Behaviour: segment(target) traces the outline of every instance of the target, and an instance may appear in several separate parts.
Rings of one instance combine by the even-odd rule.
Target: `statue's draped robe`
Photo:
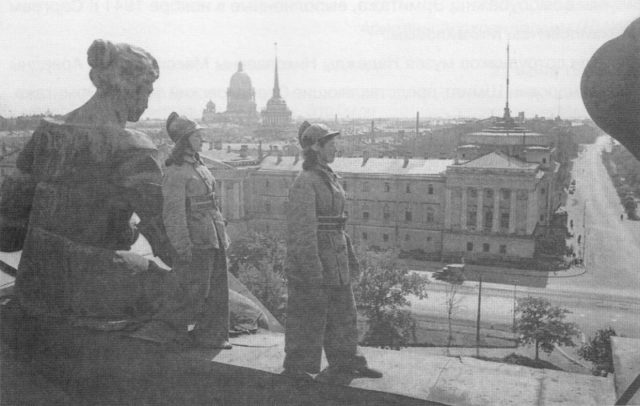
[[[23,307],[33,314],[70,315],[109,319],[126,319],[145,318],[157,310],[176,287],[172,274],[150,265],[146,258],[128,251],[136,238],[136,230],[129,222],[134,211],[141,219],[140,225],[155,251],[167,259],[169,254],[163,240],[164,233],[161,229],[161,169],[155,158],[156,148],[146,135],[140,132],[105,126],[86,126],[45,121],[39,126],[18,158],[17,166],[20,171],[30,176],[36,185],[21,259],[16,280],[16,291]]]

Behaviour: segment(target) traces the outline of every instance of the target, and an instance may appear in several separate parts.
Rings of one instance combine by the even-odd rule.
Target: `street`
[[[483,324],[510,326],[513,321],[514,297],[535,296],[545,297],[553,304],[568,308],[572,313],[567,316],[567,320],[576,322],[585,336],[592,336],[596,330],[610,326],[620,335],[631,337],[640,337],[640,274],[638,268],[640,261],[640,222],[619,218],[624,211],[612,182],[602,162],[600,152],[610,144],[609,136],[602,136],[592,145],[583,145],[583,150],[574,162],[572,178],[576,180],[576,192],[568,197],[566,207],[569,218],[575,225],[570,231],[575,235],[570,241],[579,257],[584,253],[584,268],[575,268],[568,271],[549,274],[547,278],[540,278],[540,283],[533,283],[528,273],[529,282],[514,284],[483,283],[481,317]],[[422,300],[412,299],[412,311],[417,315],[441,318],[446,315],[444,287],[438,283],[432,283],[429,289],[429,298]],[[477,309],[478,282],[466,282],[459,294],[461,300],[455,318],[467,321],[475,321]],[[489,271],[495,273],[497,268]]]

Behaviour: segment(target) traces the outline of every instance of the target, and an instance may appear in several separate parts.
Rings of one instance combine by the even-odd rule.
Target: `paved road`
[[[585,334],[590,336],[598,329],[611,325],[619,334],[640,338],[640,222],[619,219],[623,209],[611,180],[601,160],[600,153],[603,148],[608,148],[610,137],[600,137],[595,145],[586,145],[574,163],[573,176],[577,183],[576,193],[569,196],[567,207],[569,218],[573,220],[575,236],[572,242],[576,247],[576,252],[582,253],[586,242],[584,273],[574,269],[572,273],[576,277],[562,278],[563,272],[549,275],[545,285],[515,287],[515,296],[520,297],[528,295],[546,297],[554,304],[562,306],[572,311],[568,319],[577,323]],[[482,321],[493,324],[509,325],[513,318],[514,286],[503,284],[485,284],[483,286],[482,309]],[[444,287],[434,283],[430,288],[430,298],[422,301],[413,300],[413,311],[423,315],[443,316],[444,312]],[[474,321],[477,309],[477,283],[468,282],[460,294],[461,300],[457,318]],[[582,236],[581,243],[577,243],[578,234]]]
[[[595,145],[588,145],[575,162],[573,170],[573,174],[577,186],[575,194],[567,201],[568,218],[573,219],[576,237],[581,234],[585,240],[578,249],[584,249],[587,273],[583,277],[572,280],[555,280],[550,283],[550,287],[573,287],[586,291],[591,289],[601,293],[609,292],[615,295],[626,295],[638,297],[640,292],[640,221],[620,220],[620,216],[624,211],[612,182],[602,162],[600,154],[602,149],[608,148],[610,137],[600,137]],[[586,225],[586,233],[582,225]]]

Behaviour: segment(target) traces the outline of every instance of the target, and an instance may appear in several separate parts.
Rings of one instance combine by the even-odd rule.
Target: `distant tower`
[[[206,105],[205,109],[203,110],[202,117],[202,121],[205,122],[210,122],[215,121],[216,117],[216,107],[214,102],[210,100],[209,101]]]
[[[288,108],[285,100],[281,97],[279,85],[277,50],[277,43],[274,43],[275,49],[274,87],[272,96],[267,103],[266,107],[261,111],[262,119],[262,123],[264,127],[283,128],[289,126],[291,123],[292,112]]]
[[[509,102],[509,73],[510,55],[509,42],[507,45],[507,62],[506,85],[506,104],[504,109],[504,113],[503,120],[504,118],[505,123],[510,123],[512,120],[510,113]]]
[[[243,70],[243,64],[239,61],[237,72],[232,75],[229,86],[227,90],[227,108],[225,113],[231,117],[241,121],[257,121],[257,113],[255,99],[255,92],[250,78]]]

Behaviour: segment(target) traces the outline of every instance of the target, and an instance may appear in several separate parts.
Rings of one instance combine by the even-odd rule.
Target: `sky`
[[[157,58],[161,71],[144,118],[166,118],[172,110],[199,119],[206,102],[211,99],[222,112],[226,107],[226,90],[240,60],[255,87],[258,110],[263,109],[273,90],[274,46],[277,41],[281,93],[295,117],[357,118],[412,117],[419,110],[421,117],[485,117],[501,114],[505,103],[506,46],[510,43],[510,104],[513,114],[523,110],[528,118],[535,115],[569,118],[587,117],[579,92],[580,76],[590,57],[603,43],[619,35],[640,13],[636,0],[426,0],[270,0],[254,1],[232,0],[2,0],[0,4],[0,115],[5,116],[50,112],[63,115],[84,103],[95,91],[89,79],[85,52],[96,37],[141,46]]]

